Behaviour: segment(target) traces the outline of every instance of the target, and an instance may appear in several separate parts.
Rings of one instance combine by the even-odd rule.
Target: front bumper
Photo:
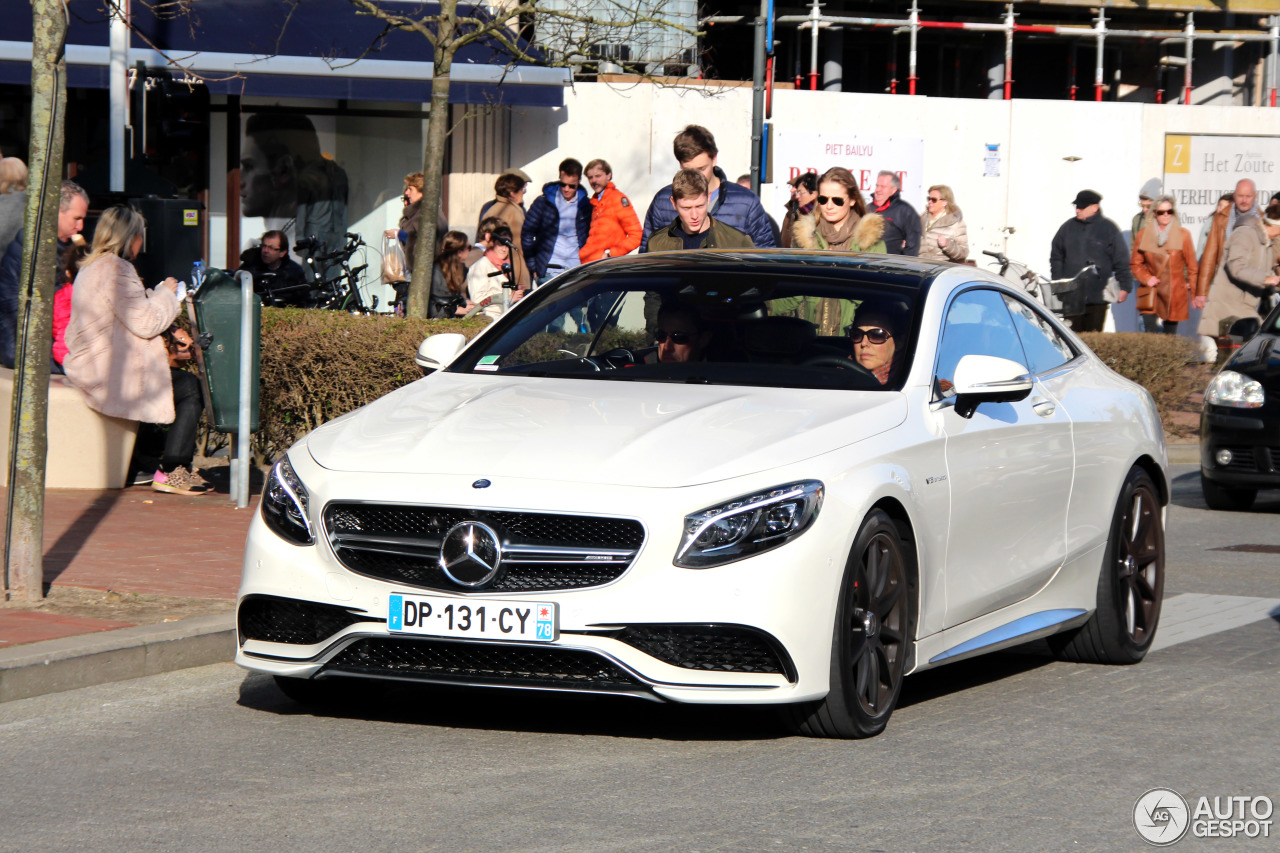
[[[1280,417],[1270,413],[1211,406],[1202,412],[1200,427],[1201,474],[1207,479],[1225,486],[1266,489],[1280,487]],[[1223,449],[1230,451],[1231,459],[1225,466],[1217,461],[1217,454]]]
[[[685,514],[738,493],[787,480],[776,471],[765,475],[769,482],[738,482],[676,490],[594,486],[588,500],[570,485],[507,482],[483,495],[493,509],[536,507],[538,511],[635,518],[645,524],[646,538],[630,568],[615,581],[585,589],[530,593],[444,593],[358,574],[343,567],[323,533],[315,545],[298,547],[282,539],[255,516],[248,539],[238,615],[240,634],[236,662],[255,671],[300,678],[357,676],[442,683],[635,695],[657,700],[718,703],[787,703],[819,698],[827,694],[834,609],[854,522],[830,496],[812,527],[781,548],[714,569],[685,569],[672,566]],[[446,595],[464,603],[471,598],[553,601],[559,606],[559,637],[551,643],[522,643],[408,635],[387,630],[388,605],[392,593]],[[340,478],[343,500],[412,500],[433,505],[476,506],[478,493],[455,478],[331,473],[295,456],[294,466],[314,496],[326,494]],[[323,507],[312,507],[317,531]]]

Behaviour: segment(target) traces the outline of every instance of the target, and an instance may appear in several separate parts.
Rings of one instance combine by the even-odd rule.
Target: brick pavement
[[[233,600],[238,589],[245,536],[259,497],[252,495],[249,507],[239,511],[223,492],[194,497],[164,495],[138,486],[117,491],[47,490],[45,510],[45,584],[144,595]],[[121,627],[125,624],[35,612],[0,609],[0,647]],[[0,489],[0,502],[8,496]]]

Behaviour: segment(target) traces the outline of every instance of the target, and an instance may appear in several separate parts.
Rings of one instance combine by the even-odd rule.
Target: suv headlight
[[[292,468],[287,456],[274,465],[266,482],[261,504],[263,517],[268,527],[283,538],[298,545],[310,545],[315,542],[308,513],[309,496],[307,490]]]
[[[1234,371],[1223,370],[1212,379],[1206,390],[1204,399],[1207,404],[1240,408],[1259,408],[1264,404],[1265,396],[1263,387],[1260,383]]]
[[[817,481],[803,481],[760,491],[686,516],[684,522],[684,537],[673,562],[676,566],[688,568],[705,568],[727,564],[778,547],[799,535],[808,528],[817,516],[823,501],[824,485]]]

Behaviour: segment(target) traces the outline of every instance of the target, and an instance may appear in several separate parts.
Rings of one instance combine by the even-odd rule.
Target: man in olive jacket
[[[727,248],[755,248],[752,240],[747,234],[713,218],[708,214],[709,194],[708,183],[702,173],[693,169],[683,169],[674,177],[671,189],[671,198],[678,217],[668,226],[655,231],[650,235],[647,252]]]

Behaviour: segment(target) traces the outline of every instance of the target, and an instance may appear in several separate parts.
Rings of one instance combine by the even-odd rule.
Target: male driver
[[[300,264],[288,257],[288,247],[285,234],[280,230],[269,230],[262,235],[259,246],[245,251],[241,256],[241,269],[252,273],[255,292],[266,296],[272,304],[301,305],[305,302],[309,288],[304,270]]]
[[[21,274],[24,230],[20,228],[0,260],[0,366],[14,368],[17,331],[17,313]],[[87,213],[89,200],[86,192],[73,181],[62,181],[58,219],[58,252],[64,250],[75,236],[82,231]]]
[[[1128,248],[1118,227],[1100,214],[1101,195],[1091,190],[1081,190],[1074,200],[1076,215],[1061,226],[1052,241],[1050,259],[1051,277],[1055,279],[1071,277],[1090,264],[1096,265],[1096,272],[1085,276],[1079,289],[1062,293],[1064,317],[1076,332],[1103,332],[1108,304],[1105,297],[1105,287],[1110,277],[1115,276],[1121,289],[1117,301],[1124,302],[1133,285]]]
[[[1251,179],[1243,179],[1237,182],[1233,195],[1233,205],[1225,212],[1218,212],[1213,215],[1212,225],[1202,254],[1192,306],[1197,309],[1203,309],[1212,283],[1221,263],[1226,242],[1235,228],[1249,217],[1258,215],[1256,204],[1256,186]]]
[[[616,188],[612,182],[612,168],[604,159],[594,159],[585,166],[585,173],[593,192],[590,202],[593,208],[588,238],[579,251],[579,259],[584,263],[607,257],[617,257],[628,254],[641,244],[641,230],[639,220],[629,198]]]
[[[649,241],[648,252],[700,249],[733,248],[754,248],[751,239],[744,233],[713,218],[708,212],[709,198],[707,181],[701,172],[691,169],[683,169],[675,175],[671,187],[671,201],[677,214],[676,220],[670,225],[652,234]]]
[[[771,248],[777,245],[764,210],[758,197],[749,190],[729,181],[724,173],[716,164],[718,152],[713,135],[706,128],[696,125],[689,125],[674,138],[673,153],[681,169],[693,169],[702,173],[708,182],[709,213],[718,220],[747,234],[757,248]],[[647,251],[649,238],[655,232],[670,225],[677,217],[671,201],[671,187],[667,186],[657,193],[649,207],[645,220],[641,252]]]
[[[712,335],[694,308],[679,303],[669,303],[661,306],[657,314],[657,327],[653,337],[658,346],[657,356],[658,362],[688,362],[701,361]]]
[[[588,239],[592,216],[591,200],[581,185],[583,167],[577,159],[569,158],[559,163],[559,181],[545,184],[541,194],[532,203],[526,217],[521,236],[523,251],[531,272],[536,279],[543,282],[580,263],[579,252]]]
[[[921,217],[910,204],[900,197],[901,182],[898,175],[890,171],[879,171],[873,198],[873,210],[885,219],[884,239],[887,253],[914,257],[919,255],[921,237]]]

